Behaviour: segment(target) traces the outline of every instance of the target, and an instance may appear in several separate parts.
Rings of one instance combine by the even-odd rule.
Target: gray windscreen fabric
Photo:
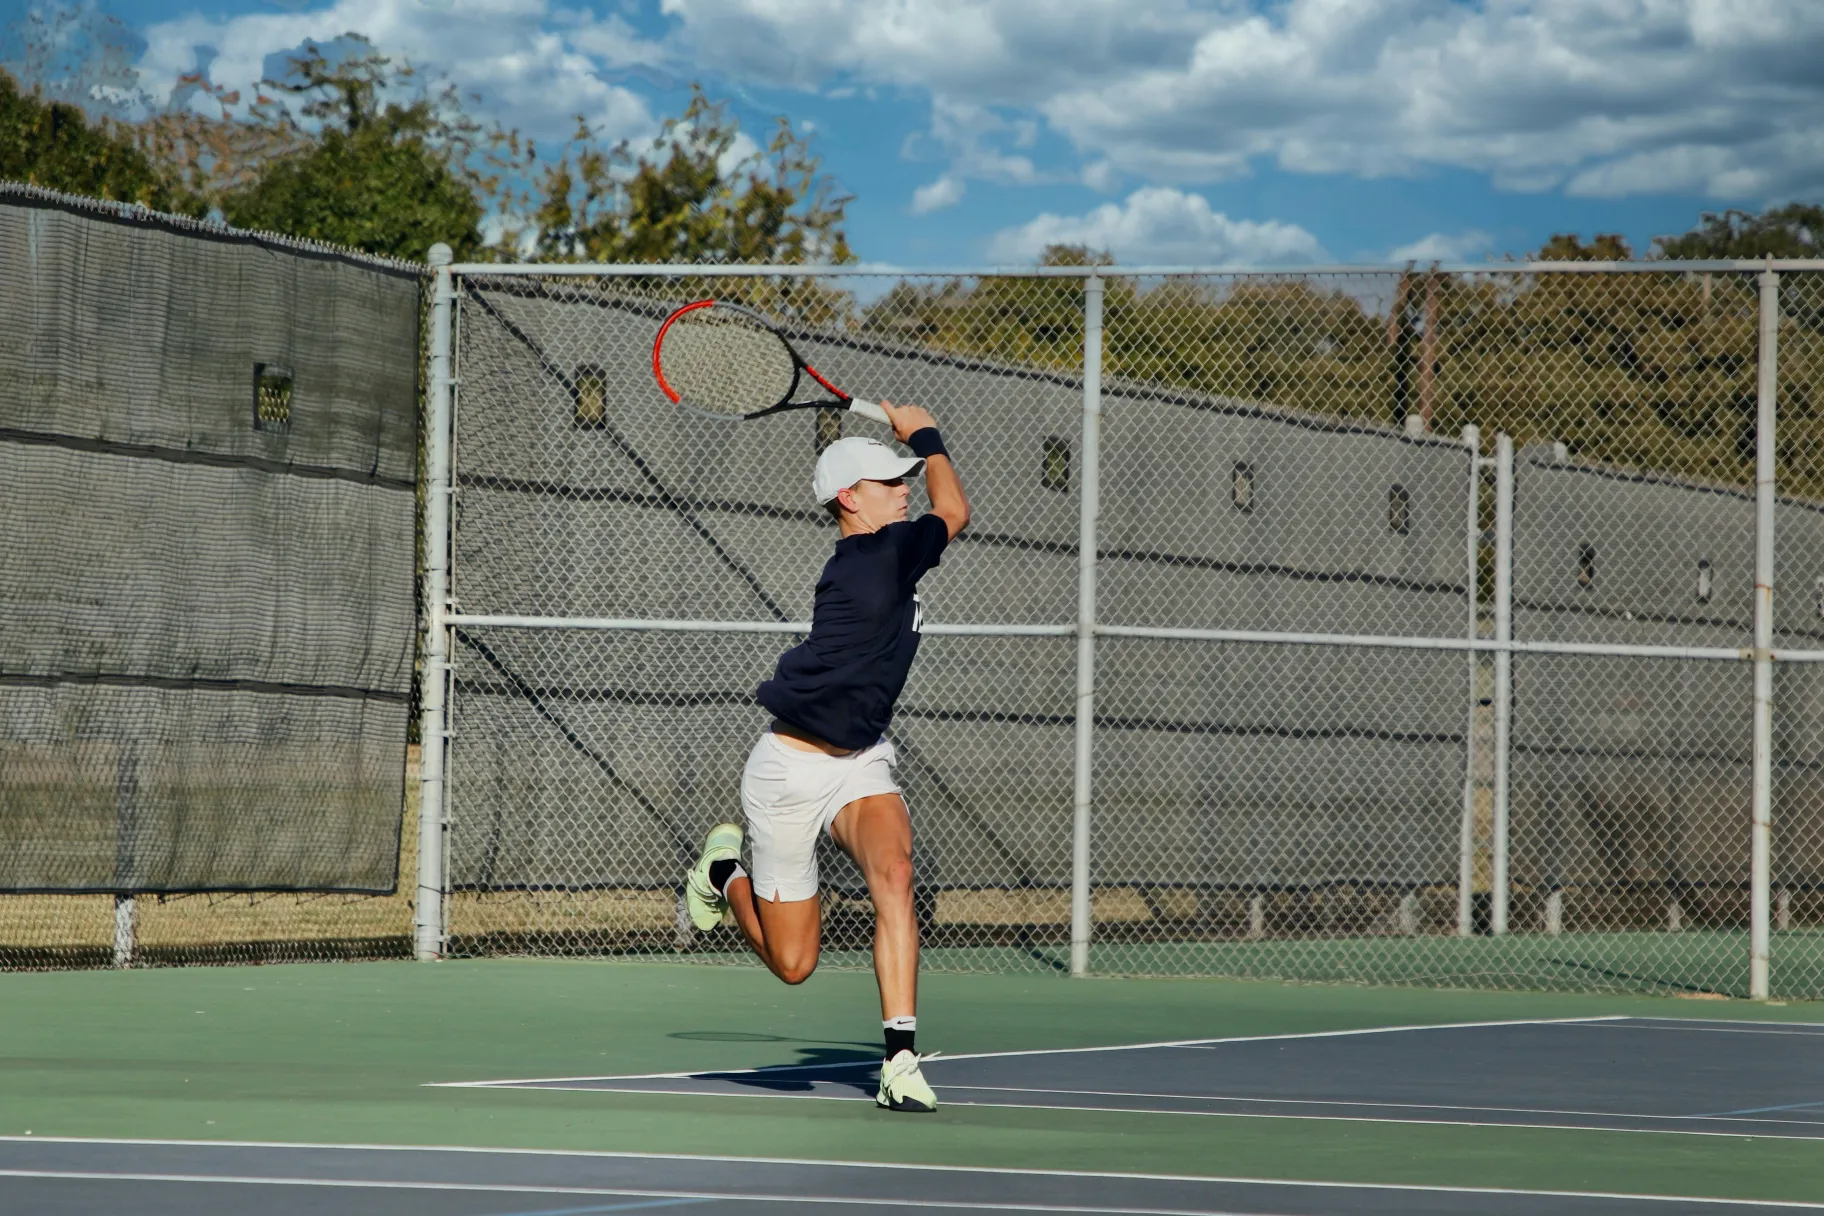
[[[1305,888],[1349,883],[1406,887],[1456,882],[1470,689],[1468,659],[1461,653],[1325,645],[1113,639],[1099,646],[1097,772],[1096,879],[1233,887]],[[1102,625],[1462,638],[1469,630],[1466,537],[1471,454],[1461,444],[1220,401],[1117,397],[1107,407],[1104,430],[1098,619]]]
[[[1747,894],[1752,760],[1752,664],[1730,660],[1519,655],[1514,658],[1512,864],[1517,904],[1570,887],[1614,902],[1643,901],[1642,915],[1659,918],[1658,899],[1683,895],[1723,902]],[[1603,642],[1737,649],[1753,646],[1755,507],[1751,492],[1560,459],[1548,445],[1534,445],[1515,457],[1514,635],[1518,640]],[[1774,765],[1776,841],[1776,882],[1811,886],[1824,870],[1814,844],[1824,820],[1824,748],[1818,743],[1816,707],[1824,703],[1824,671],[1809,662],[1775,667],[1776,723]],[[1776,504],[1776,647],[1817,650],[1824,631],[1818,578],[1824,577],[1824,511],[1815,503],[1783,499]]]
[[[412,267],[25,190],[0,193],[0,506],[7,532],[0,561],[0,890],[19,892],[390,891],[396,884],[414,637],[414,543],[419,277]]]
[[[838,433],[887,435],[867,420],[796,413],[746,423],[707,418],[668,403],[651,377],[651,340],[666,313],[689,298],[643,299],[626,284],[468,276],[460,283],[453,593],[465,614],[710,621],[802,622],[837,532],[808,489],[817,446]],[[1470,671],[1465,655],[1105,639],[1099,643],[1095,881],[1225,886],[1455,883]],[[1459,635],[1468,631],[1465,543],[1470,454],[1459,445],[1210,399],[1165,400],[1115,383],[1105,389],[1101,620],[1121,624]],[[794,635],[462,627],[456,637],[451,882],[475,890],[675,885],[710,823],[739,816],[739,769],[766,720],[752,693]],[[809,327],[791,336],[805,358],[848,392],[931,407],[971,494],[974,522],[920,586],[926,621],[1068,626],[1076,618],[1082,388],[1070,375],[973,361]],[[916,826],[920,883],[953,888],[1057,887],[1069,884],[1076,656],[1074,637],[949,637],[927,630],[891,732]],[[1260,504],[1241,518],[1229,499],[1233,464],[1254,467]],[[826,856],[825,877],[838,887],[861,885],[846,863]]]

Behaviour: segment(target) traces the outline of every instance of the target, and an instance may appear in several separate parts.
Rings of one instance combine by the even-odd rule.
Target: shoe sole
[[[708,932],[719,926],[722,922],[727,904],[723,901],[718,901],[719,906],[702,901],[694,892],[687,891],[687,905],[688,913],[694,928],[701,932]]]
[[[935,1113],[935,1108],[910,1099],[901,1099],[896,1103],[882,1102],[877,1099],[877,1109],[903,1113]]]

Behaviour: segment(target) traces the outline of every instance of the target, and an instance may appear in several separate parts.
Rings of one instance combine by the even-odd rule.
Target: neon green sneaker
[[[935,1094],[922,1075],[920,1065],[922,1058],[930,1058],[937,1053],[929,1053],[922,1057],[908,1050],[902,1050],[889,1060],[883,1062],[879,1087],[876,1100],[879,1107],[895,1111],[926,1113],[934,1112],[937,1106]]]
[[[725,859],[738,859],[744,839],[743,828],[729,823],[719,823],[709,831],[699,858],[686,877],[686,901],[692,923],[698,930],[707,932],[720,924],[728,903],[711,883],[708,871],[712,862]]]

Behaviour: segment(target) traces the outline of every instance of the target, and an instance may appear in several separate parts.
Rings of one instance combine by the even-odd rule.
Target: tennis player
[[[824,831],[853,859],[866,879],[876,916],[874,958],[886,1044],[876,1103],[889,1110],[931,1112],[937,1105],[915,1050],[918,936],[913,893],[912,829],[905,800],[891,772],[896,752],[883,736],[919,645],[922,612],[916,585],[970,519],[966,494],[928,410],[882,402],[897,438],[915,453],[907,458],[877,440],[853,437],[836,440],[818,458],[813,477],[814,497],[837,519],[841,534],[816,586],[811,636],[781,657],[773,677],[759,686],[756,699],[775,719],[753,748],[742,776],[741,795],[751,846],[751,875],[740,864],[743,830],[726,822],[713,828],[687,881],[687,904],[697,929],[713,929],[728,908],[754,951],[780,980],[796,985],[811,976],[819,956],[821,923],[816,844]],[[908,521],[908,481],[924,471],[932,510]]]

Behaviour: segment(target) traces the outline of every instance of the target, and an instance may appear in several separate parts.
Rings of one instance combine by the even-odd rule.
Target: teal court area
[[[832,970],[790,989],[751,968],[642,963],[486,961],[8,974],[0,1102],[0,1211],[352,1212],[518,1216],[686,1206],[713,1212],[932,1211],[1597,1213],[1824,1210],[1824,1018],[1817,1007],[1647,996],[1403,990],[1328,984],[933,974],[923,980],[920,1040],[943,1105],[934,1116],[889,1116],[865,1100],[877,1049],[871,976]]]
[[[1749,934],[1742,929],[1704,928],[1670,932],[1589,932],[1561,935],[1358,937],[1146,942],[1092,944],[1087,955],[1090,972],[1107,976],[1138,972],[1151,976],[1243,976],[1282,980],[1585,992],[1600,990],[1702,998],[1747,997],[1750,991]],[[1068,971],[1068,944],[1037,941],[1026,945],[928,949],[925,954],[928,964],[959,971]],[[1824,930],[1797,929],[1777,935],[1769,989],[1774,997],[1801,999],[1824,989]],[[866,968],[868,955],[860,951],[832,951],[830,956],[844,965]]]

